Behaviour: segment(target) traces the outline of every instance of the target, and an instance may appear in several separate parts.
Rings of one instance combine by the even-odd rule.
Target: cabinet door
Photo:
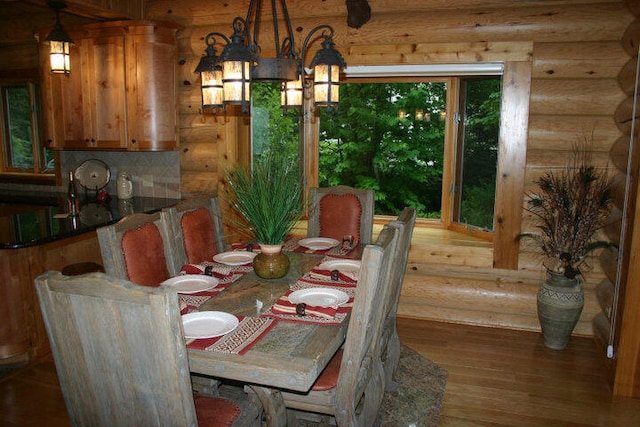
[[[150,25],[129,27],[126,56],[127,70],[127,94],[129,150],[140,150],[149,151],[173,149],[177,147],[177,98],[175,29]]]
[[[85,112],[90,118],[90,138],[96,142],[91,147],[99,149],[123,149],[127,147],[126,121],[124,40],[124,36],[105,36],[85,40],[87,48],[88,64],[86,70],[87,77],[84,81],[84,94],[88,94],[88,102],[84,102]]]
[[[59,149],[63,148],[78,149],[85,149],[90,143],[90,134],[84,130],[89,128],[89,117],[85,116],[83,104],[86,97],[83,91],[83,71],[86,66],[86,58],[83,59],[82,50],[82,40],[78,40],[70,52],[70,58],[72,70],[70,74],[55,74],[50,72],[49,59],[49,47],[45,44],[40,46],[40,60],[43,106],[44,132],[46,147]]]

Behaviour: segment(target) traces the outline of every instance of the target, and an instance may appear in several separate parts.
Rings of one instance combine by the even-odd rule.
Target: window
[[[0,172],[5,175],[10,174],[13,182],[22,175],[28,180],[39,174],[54,179],[55,157],[53,151],[45,148],[41,143],[40,133],[38,99],[38,84],[31,82],[19,82],[7,84],[0,84],[2,123],[2,150],[0,154],[1,160]]]
[[[376,214],[397,215],[406,206],[414,207],[421,218],[440,219],[444,224],[459,223],[466,228],[470,227],[491,231],[493,227],[501,92],[501,81],[499,75],[483,78],[450,77],[446,78],[403,78],[401,82],[383,78],[341,85],[340,114],[321,112],[320,121],[319,162],[319,186],[343,185],[376,190]]]
[[[252,162],[258,157],[268,152],[290,158],[292,162],[299,163],[300,131],[299,127],[300,119],[298,110],[284,111],[280,106],[280,83],[254,82],[252,86],[251,125],[251,142]]]
[[[379,84],[401,83],[444,84],[446,88],[446,107],[442,115],[438,110],[438,118],[443,117],[444,136],[442,184],[436,193],[441,198],[440,209],[428,209],[439,219],[429,219],[420,222],[439,221],[445,228],[472,233],[493,240],[494,268],[514,269],[518,267],[519,244],[517,237],[521,229],[522,208],[524,191],[530,91],[531,87],[531,43],[523,43],[511,58],[499,63],[447,64],[440,66],[406,65],[347,67],[347,83],[372,83],[374,79]],[[491,103],[500,102],[498,140],[494,154],[498,163],[490,162],[495,171],[495,196],[493,206],[493,232],[482,231],[490,225],[470,224],[478,221],[470,217],[469,212],[474,209],[469,202],[476,200],[488,200],[485,192],[481,198],[472,193],[464,194],[464,188],[475,181],[464,168],[465,156],[467,165],[477,157],[469,145],[473,135],[458,132],[455,106],[477,105],[479,99],[464,99],[459,93],[470,93],[465,84],[473,86],[473,77],[495,77],[493,84],[500,86],[500,93],[484,101]],[[373,170],[377,174],[381,166],[392,169],[384,162],[398,164],[383,157],[377,162],[369,156],[360,156],[354,159],[338,158],[345,164],[331,164],[320,157],[320,140],[324,146],[322,150],[334,149],[340,144],[343,149],[347,147],[347,142],[335,140],[328,131],[320,137],[320,129],[326,130],[332,126],[326,123],[329,117],[347,117],[340,127],[364,127],[368,109],[348,109],[341,95],[340,113],[334,116],[320,108],[320,113],[307,110],[299,124],[291,127],[291,133],[299,136],[305,142],[299,145],[299,161],[303,168],[306,186],[333,185],[338,182],[329,177],[327,170],[332,169],[349,177],[348,171],[368,163],[377,166]],[[246,120],[237,120],[235,130],[239,141],[237,157],[241,164],[250,164],[250,122]],[[406,108],[406,118],[415,121],[416,117],[426,118],[427,107],[421,112]],[[359,182],[358,186],[370,189],[375,181],[375,175]],[[395,115],[385,114],[397,127],[409,125],[401,124],[396,110]],[[482,116],[473,119],[463,117],[459,118],[469,123],[482,122]],[[356,139],[348,144],[356,144],[365,138],[365,133],[359,133]],[[390,194],[392,198],[405,189],[395,187]],[[439,123],[432,112],[428,117],[432,125]],[[462,152],[462,164],[456,165],[457,155]],[[447,78],[434,78],[443,75],[456,76]],[[382,206],[382,200],[376,199],[376,205]],[[334,122],[333,130],[338,128],[338,123]],[[413,155],[411,149],[404,152]],[[426,173],[429,169],[423,168],[422,173]],[[253,151],[259,150],[257,143]],[[462,72],[452,72],[452,68]],[[256,121],[251,126],[258,126]]]

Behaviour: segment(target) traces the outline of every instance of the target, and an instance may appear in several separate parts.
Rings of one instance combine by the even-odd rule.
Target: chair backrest
[[[411,243],[413,231],[416,219],[416,210],[413,208],[405,207],[397,219],[390,222],[387,226],[395,228],[398,233],[398,242],[396,246],[396,251],[392,268],[389,269],[388,273],[389,277],[387,281],[387,292],[384,309],[385,313],[385,317],[392,317],[395,319],[399,299],[406,269],[409,251]]]
[[[338,425],[361,426],[373,425],[383,396],[384,386],[382,363],[379,356],[379,340],[382,327],[383,311],[380,302],[383,297],[386,285],[387,270],[391,268],[394,261],[392,257],[398,238],[396,230],[392,228],[386,228],[380,234],[375,245],[368,245],[364,248],[359,278],[352,309],[336,388],[336,420]]]
[[[182,201],[174,206],[163,209],[161,213],[169,225],[170,232],[173,239],[173,246],[175,250],[176,260],[179,267],[186,264],[198,264],[205,261],[210,261],[215,254],[225,252],[227,248],[220,207],[217,198],[195,198]]]
[[[122,279],[129,280],[137,284],[147,286],[157,286],[163,281],[177,274],[180,267],[177,263],[168,224],[161,216],[160,212],[150,214],[138,213],[127,216],[114,224],[96,229],[104,267],[107,274]]]
[[[396,386],[393,376],[399,362],[401,346],[396,327],[396,315],[410,247],[416,218],[416,209],[406,207],[401,213],[399,217],[383,227],[383,231],[388,228],[394,228],[398,234],[398,242],[393,255],[394,261],[392,267],[388,271],[388,276],[385,280],[387,284],[382,304],[384,315],[380,343],[380,357],[383,363],[385,378],[385,389],[394,390]]]
[[[332,187],[311,188],[309,195],[309,214],[307,237],[330,237],[341,241],[345,235],[351,235],[359,239],[361,244],[369,244],[372,240],[374,213],[375,191],[357,189],[347,186],[334,186]]]
[[[146,426],[157,425],[196,426],[197,422],[191,386],[186,348],[183,336],[176,292],[164,287],[154,288],[140,286],[100,273],[92,273],[80,276],[66,276],[50,271],[38,277],[35,283],[61,386],[72,426]]]

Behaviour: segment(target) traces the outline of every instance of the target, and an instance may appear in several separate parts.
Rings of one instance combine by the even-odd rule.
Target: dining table
[[[185,295],[181,305],[183,313],[212,312],[230,313],[240,319],[240,326],[221,343],[212,344],[206,340],[187,340],[187,347],[190,371],[194,373],[243,383],[255,392],[263,405],[268,426],[287,426],[286,410],[280,390],[304,392],[308,391],[331,359],[344,342],[349,321],[349,312],[356,286],[357,275],[335,277],[322,277],[327,271],[318,270],[318,266],[325,260],[358,259],[360,249],[333,257],[325,252],[300,250],[299,246],[289,244],[287,254],[290,260],[290,268],[286,276],[278,279],[263,279],[257,276],[249,265],[238,268],[217,269],[221,282],[230,281],[211,297],[198,301],[198,296]],[[281,299],[295,288],[326,285],[335,286],[349,294],[349,303],[332,318],[328,319],[300,316],[295,313],[277,315],[275,308]],[[183,268],[183,273],[197,273],[209,266],[216,266],[216,262]],[[247,329],[243,335],[241,329]]]

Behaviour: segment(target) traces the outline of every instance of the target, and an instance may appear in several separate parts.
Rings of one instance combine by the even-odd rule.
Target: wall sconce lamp
[[[67,7],[64,2],[48,1],[47,5],[55,10],[56,16],[56,21],[54,27],[45,40],[50,46],[50,59],[51,71],[54,73],[61,73],[68,74],[70,71],[70,46],[74,44],[73,40],[68,35],[62,28],[59,17],[59,11]]]

